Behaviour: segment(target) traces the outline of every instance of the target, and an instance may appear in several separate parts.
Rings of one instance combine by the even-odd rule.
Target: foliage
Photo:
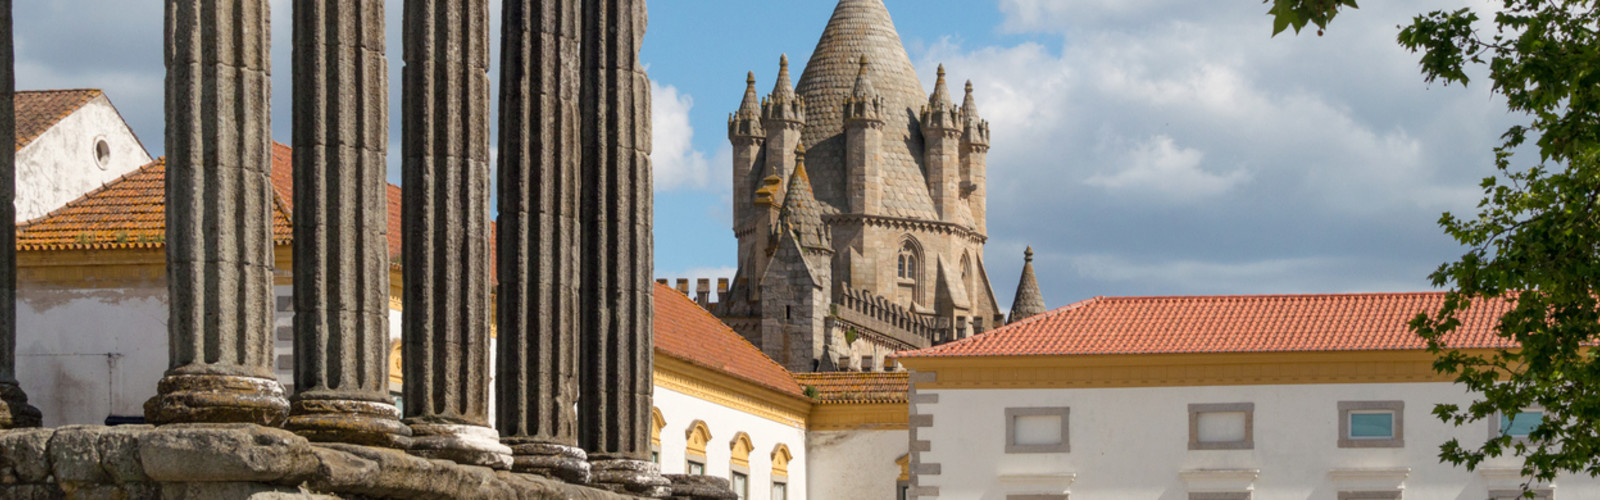
[[[820,399],[820,392],[815,386],[811,385],[803,385],[803,395],[808,398],[815,399]]]
[[[849,327],[846,331],[844,336],[846,345],[850,345],[854,344],[859,337],[858,332],[855,327]]]
[[[1508,454],[1524,458],[1523,475],[1548,482],[1561,472],[1600,474],[1600,365],[1591,347],[1600,331],[1600,206],[1600,11],[1595,2],[1572,0],[1502,0],[1499,10],[1487,13],[1494,29],[1480,31],[1480,12],[1472,7],[1418,14],[1398,35],[1399,44],[1419,54],[1424,80],[1467,85],[1470,71],[1486,69],[1494,93],[1504,97],[1511,115],[1523,120],[1506,131],[1493,149],[1497,174],[1483,180],[1484,197],[1473,217],[1441,216],[1443,230],[1468,249],[1460,259],[1443,265],[1430,276],[1436,286],[1449,288],[1441,310],[1416,317],[1409,325],[1437,356],[1435,367],[1482,397],[1468,406],[1438,405],[1433,412],[1444,421],[1461,426],[1530,408],[1543,408],[1545,420],[1526,441],[1498,435],[1481,444],[1450,441],[1441,448],[1441,459],[1473,469],[1487,459]],[[1486,352],[1453,350],[1449,340],[1472,304],[1505,300],[1513,307],[1499,318],[1495,332],[1519,347]],[[1311,22],[1323,28],[1346,2],[1335,0],[1266,0],[1276,20],[1273,34]]]

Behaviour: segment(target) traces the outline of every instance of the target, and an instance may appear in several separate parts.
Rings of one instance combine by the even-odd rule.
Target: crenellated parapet
[[[862,328],[866,331],[879,334],[916,348],[931,346],[946,335],[945,331],[948,327],[941,328],[940,321],[936,318],[919,314],[886,298],[877,295],[867,290],[843,289],[834,298],[834,317]]]

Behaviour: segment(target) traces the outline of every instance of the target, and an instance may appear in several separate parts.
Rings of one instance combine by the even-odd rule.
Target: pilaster
[[[497,331],[496,423],[502,442],[513,450],[513,470],[553,477],[580,484],[589,482],[590,471],[586,453],[577,446],[578,357],[579,351],[579,172],[582,165],[579,110],[580,0],[506,1],[502,5],[503,15],[499,144],[498,304]]]
[[[146,417],[154,423],[237,422],[281,426],[289,409],[272,369],[273,273],[270,113],[270,0],[166,0],[166,236],[169,303],[169,369],[158,384],[158,395],[146,403]]]
[[[400,422],[400,412],[392,403],[388,390],[389,289],[386,188],[388,69],[385,55],[384,0],[296,0],[293,15],[294,173],[294,292],[295,389],[286,428],[311,440],[403,448],[409,445],[410,428]]]
[[[0,148],[0,430],[40,426],[42,413],[27,402],[27,398],[18,381],[15,370],[16,332],[15,295],[17,269],[15,237],[15,148]],[[14,39],[11,0],[0,0],[0,143],[15,144],[15,117]]]
[[[408,0],[404,2],[403,158],[404,222],[407,231],[403,243],[404,322],[403,339],[405,420],[415,435],[410,454],[505,469],[511,465],[511,450],[500,443],[498,433],[488,425],[490,251],[489,204],[489,0]]]
[[[649,82],[637,57],[647,21],[643,0],[596,0],[583,2],[581,114],[583,121],[582,271],[580,384],[585,394],[579,401],[579,442],[588,452],[596,485],[650,497],[666,497],[669,485],[649,458],[650,413],[652,406],[652,210]]]

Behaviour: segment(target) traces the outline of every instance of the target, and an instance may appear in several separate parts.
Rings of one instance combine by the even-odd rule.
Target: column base
[[[370,401],[331,399],[299,399],[291,403],[290,412],[285,428],[313,442],[345,443],[399,449],[407,449],[411,444],[412,429],[400,421],[401,412],[391,404]]]
[[[513,462],[511,448],[499,443],[497,430],[475,425],[408,422],[412,432],[412,441],[408,453],[422,458],[450,460],[460,464],[488,467],[501,470],[509,470]]]
[[[193,423],[247,423],[279,428],[284,422],[290,409],[280,385],[275,380],[252,377],[212,374],[167,375],[158,382],[158,395],[145,403],[145,413],[147,420],[154,424]]]
[[[11,429],[40,427],[42,423],[42,415],[40,411],[28,403],[26,393],[16,383],[0,383],[0,429]]]
[[[693,500],[738,500],[738,495],[732,489],[729,479],[719,477],[702,475],[686,475],[674,474],[662,476],[671,482],[672,497]]]
[[[600,456],[591,461],[593,486],[619,493],[624,493],[647,498],[666,498],[672,495],[671,482],[660,475],[658,465],[652,462],[628,458],[615,458]]]
[[[585,451],[578,447],[551,443],[527,438],[502,438],[502,443],[510,447],[513,453],[512,471],[523,473],[529,473],[557,479],[572,484],[588,484],[591,480],[591,468]]]

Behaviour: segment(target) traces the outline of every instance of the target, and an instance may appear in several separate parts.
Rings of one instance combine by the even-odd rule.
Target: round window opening
[[[107,168],[111,158],[111,149],[107,141],[103,139],[98,139],[94,147],[94,154],[100,168],[104,169]]]

